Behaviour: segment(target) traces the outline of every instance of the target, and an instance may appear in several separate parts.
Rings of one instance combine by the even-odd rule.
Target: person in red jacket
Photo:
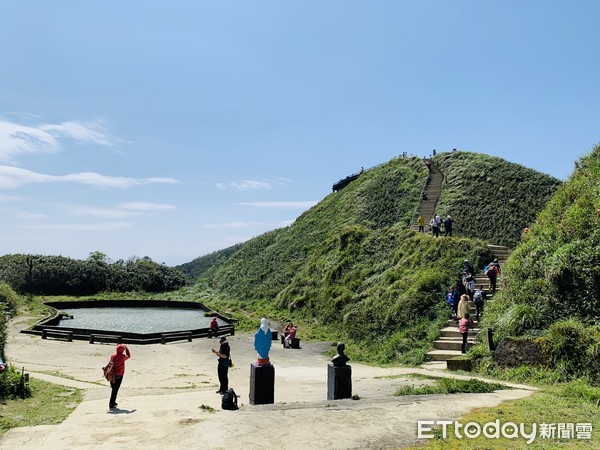
[[[218,336],[219,328],[219,327],[216,316],[213,316],[211,321],[209,325],[209,331],[208,336],[209,338],[216,337]]]
[[[125,361],[131,357],[130,351],[126,345],[122,344],[118,344],[116,347],[116,352],[110,357],[114,365],[115,380],[111,384],[111,396],[109,402],[109,408],[113,409],[117,407],[117,395],[122,382],[125,371]]]

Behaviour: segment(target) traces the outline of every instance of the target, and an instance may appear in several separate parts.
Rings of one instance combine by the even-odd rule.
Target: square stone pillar
[[[274,404],[274,391],[275,371],[273,365],[256,365],[256,363],[252,363],[251,366],[250,380],[249,401],[251,405],[268,404]]]
[[[328,363],[328,380],[327,399],[332,400],[343,399],[352,397],[352,371],[350,365],[336,367],[332,363]]]

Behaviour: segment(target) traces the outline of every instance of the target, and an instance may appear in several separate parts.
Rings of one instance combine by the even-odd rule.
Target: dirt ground
[[[455,420],[473,408],[498,405],[502,401],[527,397],[533,390],[526,386],[514,385],[515,389],[499,391],[489,394],[440,395],[395,397],[391,394],[402,384],[418,385],[430,382],[406,377],[409,373],[466,378],[441,371],[443,365],[429,364],[420,368],[381,368],[351,362],[353,391],[360,399],[327,401],[327,366],[329,359],[324,354],[332,343],[302,343],[302,349],[284,349],[277,341],[273,341],[270,356],[275,369],[275,403],[271,405],[249,405],[250,364],[256,359],[252,334],[238,334],[229,338],[234,366],[229,372],[230,385],[239,395],[240,409],[236,411],[222,411],[216,371],[216,359],[210,349],[218,346],[218,341],[209,339],[173,342],[166,345],[130,345],[132,357],[126,364],[126,374],[118,397],[119,409],[108,410],[110,388],[102,376],[101,368],[114,350],[114,344],[90,344],[84,341],[66,342],[19,333],[25,326],[25,318],[18,318],[10,323],[6,351],[7,358],[18,367],[24,367],[31,377],[80,388],[84,391],[84,400],[62,424],[10,429],[0,442],[1,449],[176,449],[187,448],[218,449],[344,449],[353,448],[394,449],[416,444],[417,420]]]

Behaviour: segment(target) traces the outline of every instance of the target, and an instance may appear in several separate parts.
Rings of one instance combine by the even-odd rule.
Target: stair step
[[[442,338],[446,337],[455,338],[461,338],[461,334],[456,326],[452,326],[454,327],[446,327],[441,330],[440,329],[441,336]],[[475,336],[482,330],[478,328],[477,328],[473,328],[469,330],[469,336]]]
[[[461,337],[440,337],[435,341],[452,342],[461,342],[462,340],[462,336],[458,335]],[[471,335],[473,334],[469,333],[468,341],[471,342],[474,340],[476,335]]]
[[[433,361],[446,361],[462,354],[459,350],[433,350],[427,353]]]
[[[441,350],[455,350],[460,351],[462,344],[462,340],[453,340],[447,341],[437,340],[433,342],[434,349]],[[466,348],[467,350],[474,345],[474,340],[468,340]]]

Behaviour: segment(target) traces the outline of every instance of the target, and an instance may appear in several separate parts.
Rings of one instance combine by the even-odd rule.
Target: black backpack
[[[222,409],[227,410],[235,410],[239,409],[238,407],[237,396],[235,392],[232,388],[230,388],[225,392],[223,393],[222,398]]]

